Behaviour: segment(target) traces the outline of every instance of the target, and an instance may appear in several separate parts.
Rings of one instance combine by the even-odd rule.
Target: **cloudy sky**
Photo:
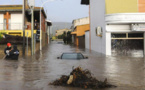
[[[41,6],[42,4],[43,3],[47,1],[49,1],[43,5],[45,6],[43,6],[45,10],[47,15],[47,19],[51,20],[53,22],[72,22],[72,20],[80,18],[87,17],[89,16],[89,6],[83,5],[80,4],[81,0],[52,0],[54,1],[50,0],[35,0],[35,6]],[[1,3],[0,4],[3,5],[11,5],[9,4],[13,5],[22,4],[23,0],[0,0]]]

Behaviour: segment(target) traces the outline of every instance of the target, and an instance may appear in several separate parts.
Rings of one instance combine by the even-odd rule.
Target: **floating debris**
[[[61,78],[54,81],[55,82],[50,83],[50,85],[63,86],[69,86],[76,87],[87,88],[91,88],[95,89],[98,88],[102,88],[117,87],[113,85],[112,85],[107,82],[107,79],[103,80],[105,81],[100,81],[93,77],[92,76],[90,71],[86,69],[87,70],[84,70],[80,67],[76,67],[78,68],[73,69],[71,73],[69,74],[71,75],[65,76],[67,75],[63,75],[60,77]]]

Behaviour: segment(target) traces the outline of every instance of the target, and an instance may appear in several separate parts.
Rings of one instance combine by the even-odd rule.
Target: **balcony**
[[[12,23],[8,24],[4,23],[0,23],[0,30],[22,30],[23,28],[22,27],[22,23]],[[26,28],[27,30],[31,30],[31,23],[29,22],[26,23]],[[36,26],[34,26],[34,29],[37,30],[39,29],[39,23],[36,23]]]
[[[23,34],[22,23],[12,23],[8,24],[0,23],[0,33],[4,33],[10,35],[19,36],[23,36]],[[25,30],[25,36],[28,37],[26,36],[31,37],[31,23],[28,23],[26,24],[27,26]],[[34,30],[34,34],[36,34],[36,30]],[[39,28],[34,28],[37,29]]]
[[[9,23],[11,24],[0,23],[0,30],[22,30],[22,23]]]

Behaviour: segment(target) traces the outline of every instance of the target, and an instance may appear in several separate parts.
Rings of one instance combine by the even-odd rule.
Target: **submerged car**
[[[88,57],[84,57],[82,53],[64,53],[60,56],[62,57],[57,57],[57,59],[88,59]]]

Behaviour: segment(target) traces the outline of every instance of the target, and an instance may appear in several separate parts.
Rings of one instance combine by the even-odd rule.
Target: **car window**
[[[63,54],[62,54],[61,58],[64,59],[84,59],[84,56],[80,53],[65,53]]]

